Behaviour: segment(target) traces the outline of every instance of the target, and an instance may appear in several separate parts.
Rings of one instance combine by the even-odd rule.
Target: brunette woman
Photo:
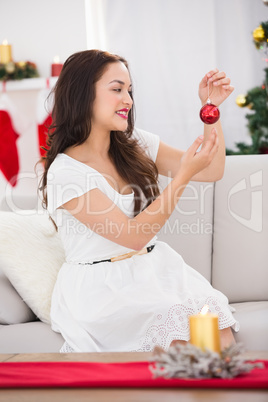
[[[90,50],[74,54],[66,60],[54,90],[53,126],[51,127],[42,183],[44,202],[60,233],[66,254],[66,260],[59,272],[53,294],[51,311],[52,329],[61,333],[65,341],[61,351],[90,352],[121,351],[150,351],[157,345],[167,349],[173,341],[189,341],[188,316],[199,312],[205,304],[218,315],[222,346],[227,346],[234,341],[231,329],[238,330],[239,324],[234,318],[225,295],[213,288],[205,278],[185,263],[180,255],[165,243],[158,241],[156,235],[170,216],[190,180],[205,181],[219,180],[224,173],[225,151],[224,140],[220,122],[213,127],[205,126],[203,135],[197,138],[186,152],[171,147],[161,141],[158,136],[134,127],[132,85],[128,64],[122,57],[98,50]],[[216,69],[206,74],[199,86],[199,96],[203,105],[206,101],[208,80],[213,88],[211,98],[218,107],[233,90],[228,77]],[[172,176],[172,181],[160,195],[158,186],[158,174]]]

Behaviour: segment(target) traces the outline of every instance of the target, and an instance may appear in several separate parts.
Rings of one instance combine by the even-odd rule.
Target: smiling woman
[[[157,240],[156,235],[170,217],[186,186],[191,179],[211,179],[224,166],[223,149],[223,135],[219,123],[197,138],[186,152],[172,148],[160,141],[158,136],[134,127],[132,87],[127,61],[120,57],[97,49],[76,53],[68,58],[64,65],[54,91],[53,123],[50,129],[42,186],[45,205],[58,228],[64,247],[66,260],[59,273],[52,297],[51,314],[52,329],[62,334],[66,341],[62,351],[90,352],[97,351],[150,351],[157,345],[167,349],[172,341],[189,341],[188,316],[199,312],[206,303],[212,312],[218,313],[221,332],[222,347],[234,342],[231,327],[238,331],[239,325],[233,317],[226,297],[211,286],[208,281],[184,262],[181,256],[166,244]],[[225,100],[232,91],[230,79],[216,69],[210,71],[201,81],[199,88],[200,99],[203,103],[207,92],[206,83],[209,78],[213,87],[214,101],[218,105]],[[171,174],[172,180],[161,194],[158,187],[158,173]]]
[[[127,62],[121,57],[96,50],[77,53],[69,57],[65,63],[61,74],[54,90],[55,98],[55,104],[53,110],[53,123],[48,143],[49,147],[45,161],[45,173],[43,179],[43,187],[47,185],[47,172],[57,155],[63,153],[97,170],[107,177],[107,181],[119,192],[131,192],[126,188],[130,183],[135,195],[135,214],[141,211],[141,194],[143,194],[150,203],[151,198],[159,194],[157,183],[157,168],[153,162],[139,146],[137,138],[131,137],[134,128],[133,103],[131,90],[131,79],[129,74]],[[122,114],[117,114],[124,109],[128,109],[127,115],[122,118]]]

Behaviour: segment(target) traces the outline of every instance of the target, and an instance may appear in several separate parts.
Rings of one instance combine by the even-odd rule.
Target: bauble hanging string
[[[219,120],[220,116],[220,112],[217,106],[211,103],[211,101],[209,97],[210,96],[209,89],[209,81],[207,82],[208,90],[208,97],[206,105],[203,106],[200,111],[200,119],[206,124],[213,124],[217,122]]]

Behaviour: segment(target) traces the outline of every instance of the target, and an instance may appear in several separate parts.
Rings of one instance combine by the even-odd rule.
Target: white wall
[[[1,18],[0,29],[0,42],[6,38],[12,46],[13,61],[28,60],[36,63],[41,76],[46,77],[50,76],[52,61],[55,55],[59,55],[62,62],[74,52],[86,49],[86,36],[84,0],[0,0],[0,14]],[[8,92],[8,95],[17,107],[19,111],[23,113],[27,123],[27,127],[21,134],[17,142],[20,164],[20,174],[18,182],[15,188],[11,188],[0,171],[0,203],[5,194],[18,195],[31,195],[36,194],[37,182],[34,169],[35,165],[39,158],[36,113],[38,90]],[[3,89],[0,84],[0,91]]]
[[[245,114],[249,112],[249,108],[241,109],[235,103],[236,96],[241,93],[245,93],[254,86],[261,85],[264,78],[263,70],[266,65],[253,43],[252,32],[262,21],[268,20],[268,7],[264,5],[262,0],[111,0],[86,0],[95,14],[95,20],[103,20],[99,26],[104,27],[105,35],[100,30],[98,43],[102,44],[110,51],[126,57],[130,64],[134,81],[134,86],[137,114],[137,126],[158,134],[162,139],[171,145],[185,149],[202,131],[202,124],[199,118],[200,102],[197,94],[199,82],[206,72],[215,67],[225,71],[232,81],[235,91],[220,108],[227,147],[233,148],[235,142],[250,140],[246,126]],[[101,40],[105,36],[105,41]]]
[[[14,61],[31,60],[37,64],[41,76],[50,76],[50,66],[54,56],[58,54],[63,62],[73,52],[93,47],[97,47],[114,52],[126,57],[130,64],[134,85],[137,115],[137,126],[160,135],[162,140],[177,147],[186,148],[202,130],[202,124],[199,118],[200,103],[197,94],[198,82],[209,69],[216,67],[225,70],[232,79],[235,91],[221,108],[222,120],[227,146],[232,147],[236,141],[249,141],[245,116],[249,109],[240,109],[235,103],[236,96],[262,83],[264,76],[263,71],[265,64],[252,42],[252,31],[263,21],[268,20],[268,7],[263,4],[262,0],[85,0],[0,0],[0,42],[6,38],[12,45]],[[21,135],[17,143],[20,157],[20,172],[22,176],[33,175],[35,164],[39,158],[37,141],[36,102],[38,91],[9,92],[10,97],[27,118],[28,127]],[[21,179],[13,190],[14,194],[36,193],[36,181],[32,179]],[[0,171],[0,201],[8,185]],[[89,26],[86,31],[86,15]]]
[[[27,60],[36,62],[41,76],[49,76],[51,64],[55,55],[59,55],[63,62],[68,56],[77,51],[86,49],[86,40],[85,11],[84,0],[0,0],[0,14],[1,18],[0,29],[0,42],[6,38],[12,45],[14,61]]]

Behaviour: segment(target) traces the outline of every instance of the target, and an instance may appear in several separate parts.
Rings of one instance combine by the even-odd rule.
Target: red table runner
[[[0,388],[22,388],[45,387],[55,388],[56,387],[75,387],[90,388],[111,387],[116,388],[124,387],[139,388],[153,387],[184,388],[257,388],[268,389],[268,361],[257,360],[264,363],[265,369],[256,368],[250,372],[232,379],[170,379],[158,378],[154,379],[149,368],[150,362],[144,362],[112,363],[78,362],[8,362],[0,363]]]

